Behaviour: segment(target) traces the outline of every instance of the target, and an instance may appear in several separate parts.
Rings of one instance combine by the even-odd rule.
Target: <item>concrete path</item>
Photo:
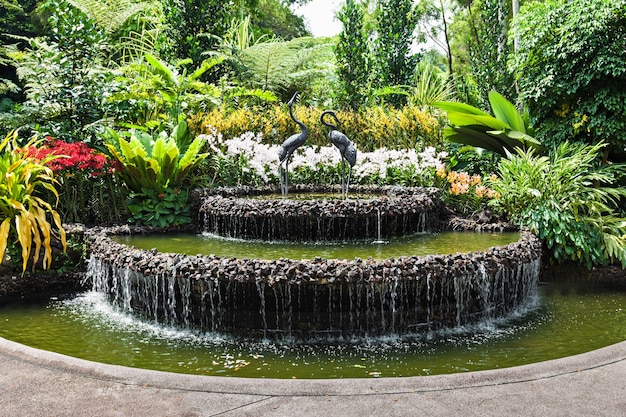
[[[284,380],[228,378],[186,375],[100,364],[31,348],[0,338],[0,416],[293,416],[500,416],[626,416],[626,342],[588,353],[563,359],[507,369],[439,376],[396,378],[326,380]]]

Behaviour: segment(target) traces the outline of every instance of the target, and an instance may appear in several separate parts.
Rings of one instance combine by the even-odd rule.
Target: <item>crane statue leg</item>
[[[280,163],[279,168],[279,175],[280,187],[282,196],[287,196],[288,192],[288,172],[289,158],[284,159],[284,166],[283,168],[283,163]]]
[[[351,180],[352,165],[349,165],[348,169],[348,176],[345,189],[345,192],[346,198],[349,190],[350,178]]]
[[[347,192],[345,182],[345,160],[342,156],[342,168],[341,187],[342,197],[346,198],[345,197],[347,196]]]

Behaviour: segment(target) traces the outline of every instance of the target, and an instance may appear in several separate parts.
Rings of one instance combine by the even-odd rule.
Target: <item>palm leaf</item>
[[[489,100],[493,112],[496,118],[502,121],[510,126],[512,130],[515,130],[524,133],[526,132],[526,127],[523,119],[515,106],[500,94],[495,91],[491,91],[489,94]]]

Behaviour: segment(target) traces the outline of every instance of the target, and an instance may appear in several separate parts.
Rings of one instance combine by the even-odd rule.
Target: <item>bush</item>
[[[0,145],[0,177],[4,179],[0,184],[0,211],[3,219],[0,225],[0,262],[10,241],[16,238],[21,247],[22,263],[22,270],[25,271],[30,260],[39,261],[41,249],[43,249],[42,267],[46,269],[51,265],[53,252],[52,247],[52,239],[57,239],[65,251],[66,245],[66,238],[59,214],[55,211],[51,204],[38,196],[42,191],[47,191],[57,196],[52,170],[44,164],[56,156],[49,156],[40,161],[29,156],[28,148],[36,144],[34,139],[29,142],[26,147],[19,147],[17,140],[17,131],[7,135]],[[48,221],[51,216],[54,226]]]
[[[424,148],[428,146],[440,146],[441,142],[439,122],[434,117],[414,106],[407,106],[399,110],[380,107],[371,107],[359,112],[355,111],[336,111],[340,124],[337,128],[349,137],[356,145],[359,150],[368,152],[383,147],[391,149],[407,149]],[[264,141],[268,143],[280,144],[298,129],[286,110],[281,105],[262,108],[242,108],[229,112],[224,109],[216,109],[204,114],[193,115],[189,121],[191,129],[200,134],[213,134],[215,129],[227,139],[240,136],[247,132],[256,132],[261,133]],[[329,130],[318,121],[323,110],[299,106],[294,108],[294,116],[303,122],[309,130],[309,138],[307,144],[314,146],[327,146],[329,142],[327,136]]]
[[[626,188],[612,188],[620,176],[626,174],[626,164],[599,164],[599,154],[606,144],[589,145],[564,142],[553,151],[550,156],[536,156],[533,151],[521,151],[507,159],[501,159],[497,178],[489,182],[489,186],[499,194],[499,198],[491,201],[491,206],[499,212],[509,216],[510,220],[517,224],[528,227],[543,240],[555,261],[574,260],[590,268],[611,261],[619,261],[626,268],[626,222],[615,215],[620,199],[626,196]]]
[[[28,148],[29,155],[45,164],[55,173],[58,184],[58,210],[65,222],[71,222],[91,224],[114,223],[121,221],[126,213],[124,201],[127,193],[117,174],[120,168],[116,161],[111,161],[106,155],[91,148],[82,142],[68,143],[48,136],[39,146]]]

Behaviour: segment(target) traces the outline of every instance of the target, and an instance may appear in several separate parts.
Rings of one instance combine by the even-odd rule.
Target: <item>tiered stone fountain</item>
[[[89,272],[95,290],[107,293],[112,302],[125,309],[165,323],[201,328],[206,330],[262,337],[302,337],[397,334],[427,331],[445,326],[457,326],[505,314],[523,303],[535,292],[539,274],[541,245],[531,233],[521,232],[519,241],[483,252],[450,255],[404,256],[393,259],[285,259],[269,260],[197,255],[193,256],[135,249],[116,242],[110,235],[137,232],[125,227],[92,233]],[[307,192],[312,197],[307,199],[270,197],[275,188],[245,188],[201,189],[194,193],[193,208],[197,214],[197,230],[238,238],[265,240],[341,240],[350,239],[379,240],[398,235],[440,231],[448,225],[448,211],[433,189],[387,187],[380,188],[352,187],[355,198],[331,199],[318,196],[336,190],[305,187],[291,190],[291,197]]]

